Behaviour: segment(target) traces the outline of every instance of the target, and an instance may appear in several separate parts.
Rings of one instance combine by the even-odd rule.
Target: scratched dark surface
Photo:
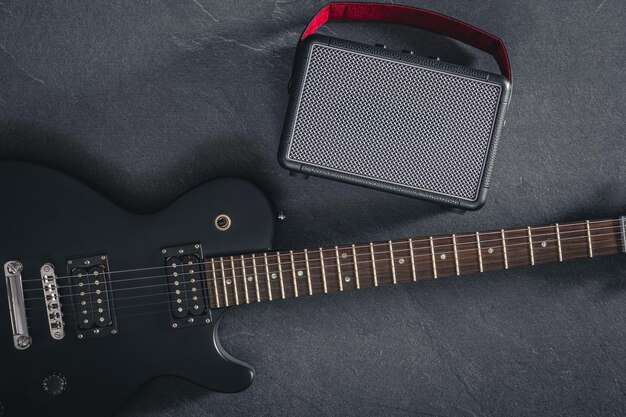
[[[0,157],[45,162],[82,178],[133,209],[154,210],[203,180],[226,175],[244,176],[260,186],[287,219],[276,227],[275,247],[285,248],[519,226],[626,214],[626,154],[624,141],[626,4],[620,1],[526,2],[417,1],[413,4],[445,13],[497,34],[505,40],[512,60],[514,89],[488,202],[482,211],[459,216],[425,203],[319,179],[303,180],[289,177],[276,163],[278,140],[287,101],[286,88],[295,44],[308,19],[321,7],[321,2],[260,2],[195,0],[174,2],[33,2],[4,0],[0,5]],[[232,395],[210,393],[173,377],[153,381],[120,412],[119,416],[318,416],[322,415],[457,416],[626,416],[626,259],[617,257],[320,297],[262,304],[230,311],[222,322],[221,335],[224,346],[235,356],[256,366],[257,380],[248,391]],[[404,49],[493,70],[492,61],[458,43],[410,29],[382,25],[334,24],[326,32],[342,37]],[[185,355],[185,345],[166,355]]]

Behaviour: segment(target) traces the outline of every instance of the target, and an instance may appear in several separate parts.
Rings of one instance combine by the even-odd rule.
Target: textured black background
[[[427,203],[318,179],[303,180],[289,177],[276,163],[277,142],[287,101],[286,88],[295,44],[308,19],[323,5],[319,2],[261,2],[192,0],[173,2],[50,2],[3,1],[0,5],[0,157],[40,161],[77,175],[133,209],[154,210],[203,180],[226,175],[242,176],[260,185],[288,219],[277,225],[275,247],[285,248],[519,226],[626,214],[626,158],[624,131],[626,8],[624,2],[607,0],[559,2],[419,1],[413,4],[454,16],[504,38],[511,57],[515,87],[486,208],[460,217]],[[121,412],[121,416],[361,415],[482,416],[626,416],[626,280],[623,256],[388,288],[258,305],[229,311],[221,329],[223,344],[232,354],[256,366],[257,380],[247,392],[231,395],[208,393],[186,382],[171,378],[153,381]],[[334,24],[325,33],[440,57],[453,62],[494,70],[495,63],[468,47],[415,30],[384,25]],[[185,345],[163,355],[185,355]]]

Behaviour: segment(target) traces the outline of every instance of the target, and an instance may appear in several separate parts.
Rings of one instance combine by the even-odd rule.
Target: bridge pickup
[[[54,265],[47,263],[40,268],[40,273],[42,281],[42,285],[47,312],[47,315],[51,337],[56,340],[61,340],[65,335],[65,326],[62,313],[62,307],[58,290]]]
[[[79,339],[105,336],[117,334],[117,325],[114,312],[113,300],[110,283],[108,260],[107,255],[99,255],[82,258],[75,258],[67,260],[68,273],[70,277],[70,282]]]
[[[18,260],[9,261],[4,264],[4,273],[6,280],[9,310],[11,321],[14,345],[16,349],[21,350],[29,348],[32,343],[32,339],[29,334],[27,323],[25,304],[21,273],[24,267]]]
[[[202,260],[203,258],[201,244],[193,244],[161,249],[165,265],[170,299],[170,307],[171,311],[170,324],[172,328],[179,328],[211,323],[211,313],[208,307],[207,291],[203,275]]]

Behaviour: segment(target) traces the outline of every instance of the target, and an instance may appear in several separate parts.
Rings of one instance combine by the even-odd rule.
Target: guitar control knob
[[[66,390],[67,386],[67,380],[64,376],[59,373],[52,373],[44,378],[42,385],[43,390],[48,394],[54,396],[60,395]]]

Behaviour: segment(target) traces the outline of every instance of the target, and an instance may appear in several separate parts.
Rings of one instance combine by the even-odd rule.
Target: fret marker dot
[[[347,258],[347,253],[342,253],[341,256],[344,260],[345,259]]]
[[[443,253],[440,255],[440,259],[442,260],[445,260],[447,257],[445,253]]]
[[[404,264],[405,261],[404,258],[400,258],[398,261],[399,264]]]
[[[302,277],[304,274],[305,273],[301,270],[300,270],[298,271],[297,272],[297,276]]]
[[[229,285],[233,282],[232,281],[231,279],[227,279],[226,281],[227,285]]]
[[[543,248],[547,247],[547,241],[542,241],[541,243],[541,247]]]
[[[253,277],[252,276],[248,276],[247,278],[248,282],[252,282],[253,281]]]
[[[344,280],[346,281],[344,282],[349,282],[351,281],[351,277],[349,276],[345,276]]]
[[[490,247],[489,249],[488,247],[488,252],[489,254],[493,254],[494,253],[494,249]]]
[[[277,278],[277,274],[276,273],[272,273],[271,276],[272,279],[276,279]]]

